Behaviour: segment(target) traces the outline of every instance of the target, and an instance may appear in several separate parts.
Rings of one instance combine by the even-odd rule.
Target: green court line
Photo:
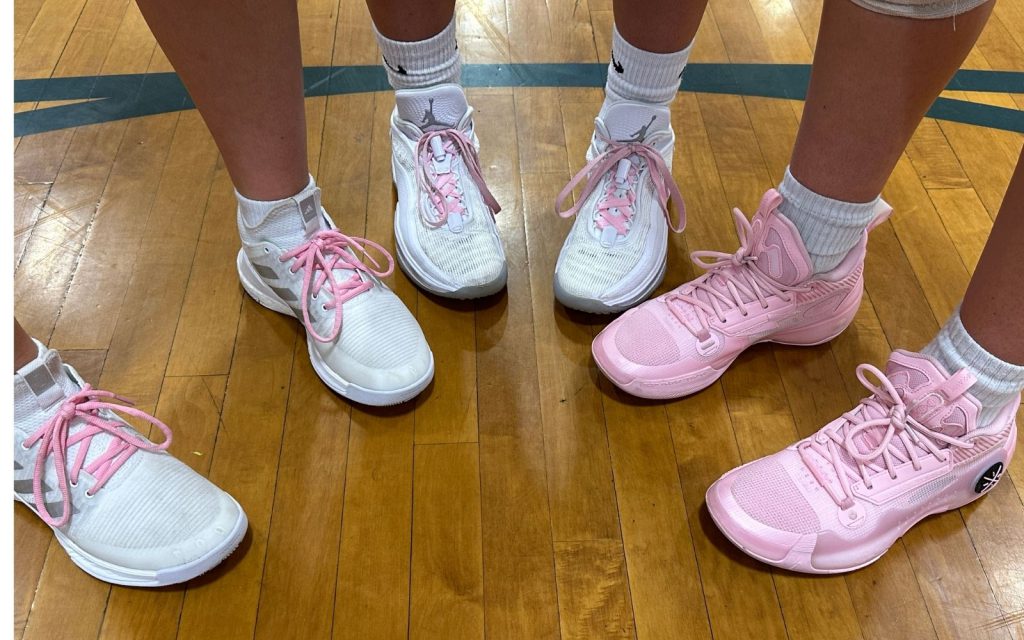
[[[25,136],[61,129],[124,119],[191,109],[195,106],[175,73],[151,73],[14,80],[15,103],[82,99],[91,101],[36,109],[15,114],[14,136]],[[801,100],[805,98],[811,65],[766,64],[693,63],[688,66],[680,88],[685,91]],[[604,85],[607,65],[594,63],[467,64],[463,67],[462,82],[466,87],[600,87]],[[304,76],[307,97],[349,94],[389,90],[384,69],[378,65],[305,67]],[[939,97],[927,115],[934,118],[1010,131],[1024,133],[1024,111]],[[973,70],[960,70],[946,88],[961,91],[1024,94],[1024,72]]]

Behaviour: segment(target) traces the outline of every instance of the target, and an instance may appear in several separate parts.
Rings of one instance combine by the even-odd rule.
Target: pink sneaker
[[[708,273],[625,313],[597,336],[591,348],[599,368],[616,386],[633,395],[656,399],[677,398],[702,390],[716,381],[743,351],[754,344],[767,341],[796,345],[813,345],[829,341],[843,331],[855,317],[863,292],[863,267],[868,231],[840,265],[830,272],[812,277],[811,261],[795,226],[776,210],[783,198],[776,190],[767,191],[751,223],[737,208],[733,210],[741,247],[734,255],[703,250],[690,254],[694,262]],[[868,232],[890,215],[891,208],[883,203]]]
[[[876,561],[901,535],[926,516],[965,506],[993,488],[1012,457],[1016,440],[1015,417],[1021,398],[1009,403],[987,428],[976,427],[981,405],[968,391],[976,379],[965,369],[950,376],[936,360],[921,354],[898,350],[891,355],[885,374],[869,364],[858,366],[857,376],[873,395],[813,435],[780,452],[730,471],[709,488],[706,499],[709,512],[722,532],[747,554],[764,562],[787,569],[810,573],[837,573],[856,569]],[[877,385],[868,380],[868,374],[879,381]]]

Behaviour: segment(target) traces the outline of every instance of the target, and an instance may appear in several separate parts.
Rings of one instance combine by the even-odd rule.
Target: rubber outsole
[[[368,406],[393,406],[409,401],[423,391],[430,383],[434,375],[434,361],[432,352],[429,367],[424,376],[404,388],[386,391],[366,388],[345,379],[333,372],[314,348],[311,341],[307,336],[307,348],[314,370],[325,384],[335,392],[349,400]],[[265,285],[253,269],[244,251],[240,249],[236,262],[241,284],[248,295],[261,305],[273,311],[295,318],[293,310],[273,293],[264,289]]]
[[[57,540],[67,553],[74,564],[90,575],[102,581],[123,586],[152,588],[177,584],[188,581],[200,576],[217,566],[234,552],[241,542],[248,527],[248,521],[245,513],[235,499],[231,498],[238,508],[239,516],[232,530],[222,543],[201,557],[186,564],[159,570],[143,570],[120,566],[101,559],[88,553],[79,547],[58,529],[51,527]],[[15,500],[28,505],[21,497],[14,493]]]

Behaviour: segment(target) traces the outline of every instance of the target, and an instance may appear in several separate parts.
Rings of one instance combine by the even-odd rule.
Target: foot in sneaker
[[[312,183],[303,192],[256,216],[239,206],[238,225],[243,246],[236,259],[240,280],[247,293],[267,308],[299,319],[306,328],[308,351],[315,371],[332,390],[349,399],[366,405],[385,406],[404,402],[416,396],[431,382],[434,369],[433,357],[418,323],[399,298],[380,281],[394,270],[392,256],[377,243],[340,233],[320,205],[320,190]]]
[[[500,208],[484,181],[478,159],[479,142],[474,131],[473,112],[461,87],[455,84],[443,84],[427,88],[396,90],[396,105],[391,122],[393,176],[398,195],[395,217],[395,233],[398,261],[406,275],[421,288],[443,297],[469,299],[492,295],[504,288],[507,278],[506,259],[494,219]]]
[[[975,379],[966,368],[951,375],[934,358],[898,350],[891,355],[885,374],[869,364],[858,367],[858,377],[873,395],[813,435],[776,454],[755,461],[727,473],[708,489],[706,499],[710,514],[726,536],[748,554],[764,562],[790,570],[812,573],[834,573],[855,570],[876,560],[911,527],[929,515],[959,508],[979,498],[994,486],[1010,461],[1016,441],[1015,415],[1021,399],[1017,395],[986,428],[978,428],[977,418],[982,406],[969,391]]]
[[[620,312],[646,299],[663,280],[666,265],[668,228],[680,233],[685,225],[685,208],[671,172],[674,138],[668,107],[627,101],[610,103],[595,120],[595,130],[587,156],[588,163],[557,196],[556,211],[563,217],[577,216],[559,254],[554,275],[554,296],[565,306],[586,312],[606,314]],[[586,184],[576,206],[562,210],[573,189],[585,179]],[[673,224],[668,209],[668,199],[674,200],[679,212],[678,220]]]
[[[704,275],[634,309],[614,321],[594,339],[592,350],[599,368],[616,386],[633,395],[655,399],[677,398],[700,391],[715,382],[744,350],[760,341],[796,345],[816,345],[830,340],[847,328],[858,310],[863,291],[863,267],[868,231],[840,265],[830,272],[813,276],[811,263],[796,228],[776,210],[782,198],[775,190],[767,191],[751,224],[739,210],[733,210],[741,245],[735,254],[702,251],[691,254],[696,265],[708,271]],[[892,209],[883,203],[871,229],[888,216]]]
[[[151,587],[175,584],[192,579],[219,564],[238,546],[247,528],[247,517],[234,499],[165,451],[171,440],[171,431],[161,421],[127,405],[112,393],[92,389],[53,351],[38,343],[39,357],[16,372],[14,382],[14,497],[38,515],[51,529],[74,563],[97,579],[121,585]],[[163,432],[163,443],[153,444],[115,415],[115,411],[150,423]]]

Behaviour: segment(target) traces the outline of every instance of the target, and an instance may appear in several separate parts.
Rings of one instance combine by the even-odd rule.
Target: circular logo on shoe
[[[1004,466],[1002,462],[998,462],[989,467],[981,476],[978,480],[975,486],[976,493],[981,494],[988,491],[997,484],[1004,471]]]

